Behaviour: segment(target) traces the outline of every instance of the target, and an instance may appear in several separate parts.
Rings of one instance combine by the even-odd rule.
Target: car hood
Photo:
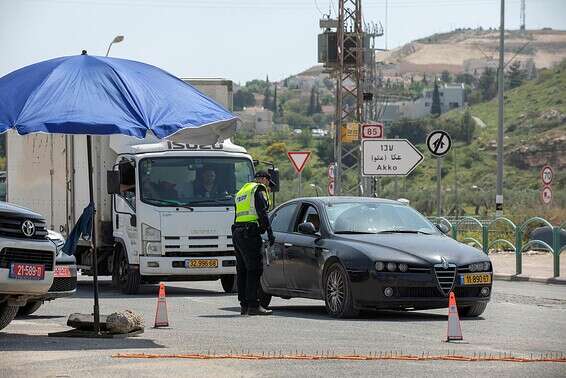
[[[44,218],[41,215],[29,209],[6,202],[0,201],[0,215],[11,217],[15,216],[29,218],[29,219],[40,220]]]
[[[441,263],[443,256],[449,263],[453,263],[459,266],[482,261],[489,261],[489,258],[482,251],[459,242],[451,238],[441,235],[405,234],[385,234],[381,235],[340,235],[340,239],[344,240],[376,261],[380,260],[422,264],[428,265]]]

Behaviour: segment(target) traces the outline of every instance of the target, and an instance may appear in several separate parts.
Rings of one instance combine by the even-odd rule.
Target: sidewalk
[[[553,255],[549,253],[535,252],[525,252],[522,257],[522,274],[518,276],[515,273],[515,266],[516,262],[514,253],[494,253],[489,255],[493,265],[494,273],[494,279],[499,280],[507,280],[528,281],[544,283],[566,284],[566,254],[561,254],[560,265],[560,277],[553,278]]]

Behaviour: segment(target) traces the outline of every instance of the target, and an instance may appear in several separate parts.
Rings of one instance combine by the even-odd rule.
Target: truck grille
[[[15,238],[21,238],[38,240],[45,239],[47,234],[46,224],[44,220],[35,219],[31,219],[23,217],[6,216],[4,213],[0,218],[0,236],[3,236]],[[22,224],[28,220],[32,222],[34,226],[34,234],[31,236],[26,236],[22,230]]]
[[[9,269],[11,263],[18,263],[41,264],[45,265],[45,271],[53,271],[54,255],[51,251],[45,251],[10,248],[3,248],[0,252],[0,268]]]
[[[440,290],[441,289],[443,296],[448,296],[454,284],[456,270],[456,266],[453,264],[449,264],[448,268],[444,268],[440,263],[434,266],[435,273]]]
[[[49,292],[67,292],[76,290],[77,284],[77,277],[58,277],[54,278],[53,283],[49,290]]]

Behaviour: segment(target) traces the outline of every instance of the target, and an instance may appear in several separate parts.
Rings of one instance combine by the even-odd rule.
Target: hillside
[[[390,66],[389,68],[401,73],[440,73],[445,70],[455,74],[465,72],[471,72],[475,69],[495,64],[498,58],[498,44],[499,32],[495,29],[488,30],[476,29],[458,29],[452,32],[437,34],[411,42],[393,50],[377,53],[377,59]],[[505,51],[510,57],[522,48],[521,52],[516,59],[522,61],[532,60],[537,68],[548,68],[566,58],[566,31],[550,30],[529,30],[525,32],[515,31],[507,31]]]

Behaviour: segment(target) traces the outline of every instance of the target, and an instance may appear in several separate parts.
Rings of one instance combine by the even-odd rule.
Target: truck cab
[[[161,281],[221,280],[224,290],[230,293],[234,289],[236,265],[231,229],[235,217],[234,198],[237,191],[254,177],[254,164],[245,149],[227,140],[221,143],[205,146],[171,142],[164,142],[131,146],[130,152],[120,154],[112,170],[108,174],[108,191],[112,196],[112,234],[115,242],[111,269],[114,284],[126,293],[136,293],[141,283],[155,283]]]

